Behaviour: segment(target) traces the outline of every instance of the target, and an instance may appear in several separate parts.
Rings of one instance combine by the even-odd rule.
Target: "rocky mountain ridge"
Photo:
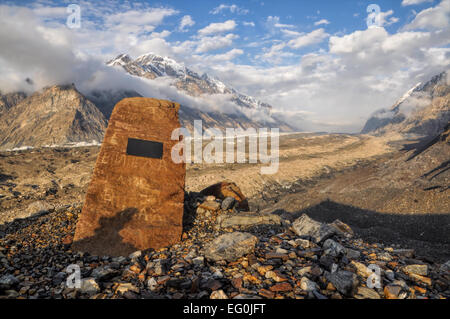
[[[16,97],[15,104],[8,104],[0,116],[0,149],[11,149],[16,147],[62,145],[68,143],[101,141],[108,122],[105,117],[96,106],[79,92],[74,85],[65,85],[46,88],[27,97],[19,93],[10,95]]]
[[[110,66],[121,66],[124,70],[133,75],[146,78],[153,79],[164,76],[176,79],[174,85],[179,89],[184,91],[190,95],[197,96],[204,94],[228,94],[232,95],[231,100],[238,105],[245,108],[265,110],[269,115],[272,106],[258,100],[253,97],[243,94],[228,86],[221,81],[205,73],[201,75],[191,70],[184,65],[168,57],[164,57],[149,53],[140,56],[134,60],[128,54],[121,54],[107,63]]]
[[[407,92],[389,109],[383,109],[376,111],[366,123],[361,132],[363,135],[368,133],[375,134],[398,133],[425,136],[435,136],[441,133],[444,128],[450,120],[450,84],[448,71],[444,71],[428,81],[424,83],[419,83]]]

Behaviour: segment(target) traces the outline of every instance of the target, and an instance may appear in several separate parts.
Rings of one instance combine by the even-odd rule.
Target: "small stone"
[[[210,296],[210,299],[229,299],[228,297],[223,290],[216,290],[218,291],[213,291]]]
[[[273,299],[275,295],[272,291],[265,289],[260,289],[258,292],[259,295],[265,298],[269,299]]]
[[[337,271],[332,273],[328,273],[328,271],[325,275],[326,279],[331,282],[336,289],[340,292],[345,295],[351,295],[353,290],[358,285],[358,281],[355,274],[351,272],[341,270],[343,271]]]
[[[365,265],[359,262],[352,260],[354,261],[351,261],[350,265],[354,267],[357,272],[357,274],[365,278],[367,278],[374,273],[374,272]]]
[[[359,259],[361,255],[360,251],[348,248],[346,248],[346,257],[350,260],[357,260]]]
[[[100,288],[94,278],[87,278],[81,280],[81,285],[80,289],[81,293],[90,294],[94,294],[100,292]]]
[[[392,252],[392,254],[402,256],[409,258],[413,258],[415,253],[416,252],[412,249],[394,249]]]
[[[96,268],[92,271],[91,276],[95,278],[96,280],[101,281],[107,281],[118,275],[119,275],[119,271],[112,269],[108,266],[103,266],[105,267],[100,267]]]
[[[398,297],[401,291],[401,287],[396,285],[389,285],[384,287],[384,292],[386,299],[398,299]]]
[[[139,251],[136,251],[130,254],[129,257],[132,260],[136,259],[142,256],[142,251],[138,250]]]
[[[201,208],[208,211],[217,211],[220,209],[221,205],[219,202],[215,201],[205,201],[199,205],[199,208]]]
[[[6,274],[8,275],[2,275],[4,276],[0,277],[0,290],[7,290],[15,286],[19,283],[19,280],[14,276],[10,274]]]
[[[339,256],[340,254],[345,252],[345,248],[340,244],[331,239],[326,239],[323,245],[324,253],[332,256],[335,257]]]
[[[450,260],[440,266],[440,271],[443,272],[450,272]]]
[[[215,291],[221,288],[222,287],[222,283],[220,281],[212,279],[210,279],[205,283],[203,287],[212,290],[210,291]]]
[[[211,242],[206,245],[204,250],[206,258],[214,261],[225,260],[231,262],[245,255],[250,253],[254,251],[255,246],[258,241],[258,238],[252,234],[239,232],[234,232],[232,233],[224,234],[220,236]]]
[[[314,282],[310,280],[306,277],[302,277],[300,281],[300,286],[302,290],[310,292],[319,289],[318,285]]]
[[[287,281],[287,278],[282,275],[279,271],[267,271],[265,275],[265,276],[267,279],[271,279],[276,282],[282,282]]]
[[[362,286],[358,287],[354,296],[357,299],[380,299],[380,295],[374,290],[366,287],[360,287]]]
[[[294,221],[292,225],[293,231],[299,236],[305,236],[310,237],[317,243],[321,242],[327,239],[337,232],[336,230],[328,225],[316,221],[310,218],[305,214]]]
[[[417,264],[415,265],[409,265],[402,267],[402,271],[407,274],[414,274],[423,276],[427,276],[428,272],[428,266],[426,265]]]
[[[236,201],[235,198],[231,197],[227,197],[222,201],[221,208],[224,212],[225,211],[229,209],[233,208],[234,205]]]
[[[338,219],[337,219],[333,222],[328,225],[334,229],[335,229],[336,233],[341,236],[347,238],[352,238],[354,235],[354,233],[350,226],[349,226]]]
[[[116,287],[115,292],[117,293],[124,294],[128,292],[140,293],[138,292],[140,292],[139,288],[138,288],[131,283],[119,283]]]
[[[150,289],[148,290],[155,291],[157,289],[158,285],[157,281],[153,277],[147,280],[147,287]]]
[[[289,283],[285,282],[283,283],[279,283],[274,285],[269,288],[272,292],[284,292],[293,290],[292,286]]]
[[[204,257],[202,256],[198,256],[200,257],[193,258],[192,261],[195,266],[203,266],[204,264]]]
[[[412,273],[408,273],[408,276],[412,279],[418,282],[421,282],[429,286],[433,285],[432,284],[432,282],[430,278],[420,275]]]

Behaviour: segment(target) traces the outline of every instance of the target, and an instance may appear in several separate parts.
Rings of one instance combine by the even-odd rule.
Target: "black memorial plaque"
[[[127,149],[127,155],[137,156],[151,158],[162,159],[163,153],[163,143],[152,141],[136,139],[132,138],[128,138]]]

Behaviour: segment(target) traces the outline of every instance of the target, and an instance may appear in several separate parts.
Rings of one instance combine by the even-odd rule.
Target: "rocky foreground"
[[[415,257],[413,250],[366,243],[355,236],[351,228],[338,220],[329,224],[319,223],[304,215],[292,222],[280,215],[245,212],[245,202],[229,197],[188,193],[185,198],[184,231],[182,241],[178,244],[159,250],[136,251],[127,257],[92,256],[71,250],[72,239],[81,207],[74,205],[51,211],[43,211],[30,218],[17,220],[0,226],[0,298],[126,298],[131,299],[150,298],[189,299],[206,298],[217,299],[296,298],[339,299],[343,298],[406,299],[450,298],[450,260],[444,264],[436,264],[425,258]],[[79,265],[81,272],[81,288],[68,288],[67,281],[72,264]]]

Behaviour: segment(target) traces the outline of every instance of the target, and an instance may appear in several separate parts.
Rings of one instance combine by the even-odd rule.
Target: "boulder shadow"
[[[91,255],[102,256],[127,256],[131,253],[140,250],[129,243],[123,242],[123,238],[119,233],[127,223],[131,221],[133,217],[138,211],[136,208],[128,208],[110,217],[101,217],[99,221],[100,227],[97,228],[93,236],[73,242],[72,249],[85,252],[89,252]]]
[[[388,245],[399,245],[405,248],[413,248],[419,256],[440,260],[444,262],[450,259],[450,213],[430,214],[412,214],[382,213],[335,202],[330,200],[326,200],[317,204],[298,211],[290,212],[280,209],[272,212],[292,221],[304,214],[315,220],[326,223],[330,223],[338,219],[352,227],[357,236],[370,243],[382,243]]]

